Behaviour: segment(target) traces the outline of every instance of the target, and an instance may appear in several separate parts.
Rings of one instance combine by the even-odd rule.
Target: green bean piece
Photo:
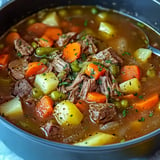
[[[129,105],[129,104],[128,100],[124,100],[126,99],[120,101],[121,105],[123,108],[127,108]]]
[[[115,76],[119,73],[119,66],[112,64],[109,68],[110,72]]]
[[[60,82],[66,75],[66,71],[61,71],[57,76],[57,77],[59,80]]]
[[[39,61],[46,65],[48,62],[48,60],[44,58]]]
[[[51,94],[51,98],[55,101],[60,101],[66,99],[66,95],[63,93],[59,91],[52,91]]]
[[[71,68],[73,72],[79,72],[80,70],[80,68],[77,60],[75,60],[75,61],[71,63]]]
[[[33,88],[32,91],[33,97],[36,98],[40,98],[44,95],[43,94],[41,90],[37,88]]]
[[[36,49],[36,55],[41,56],[48,55],[58,49],[50,47],[40,47]]]
[[[96,13],[97,15],[98,11],[96,8],[92,8],[91,11],[91,13],[95,15]]]
[[[121,103],[119,101],[115,101],[114,103],[117,108],[121,108]]]
[[[154,68],[151,68],[147,70],[147,76],[151,78],[152,78],[156,76],[156,72]]]
[[[33,19],[29,19],[27,23],[29,25],[33,24],[37,21],[36,20],[32,18]]]
[[[39,45],[35,42],[32,42],[31,44],[34,49],[36,49],[38,46]]]

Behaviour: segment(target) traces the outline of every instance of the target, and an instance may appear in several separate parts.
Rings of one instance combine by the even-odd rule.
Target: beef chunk
[[[49,121],[41,127],[41,129],[45,135],[47,137],[51,137],[59,134],[60,130],[60,127],[58,125],[53,123],[52,121]]]
[[[52,64],[52,65],[55,71],[58,72],[66,71],[68,73],[70,71],[70,67],[68,63],[63,60],[63,59],[58,56],[57,56],[53,59]]]
[[[80,42],[82,46],[82,52],[85,53],[91,53],[89,54],[97,53],[98,49],[95,44],[95,38],[90,35],[85,35],[87,36],[83,36],[80,41]]]
[[[78,85],[85,79],[88,78],[86,76],[81,73],[79,73],[76,78],[71,85],[66,88],[67,91],[70,91]]]
[[[64,34],[61,36],[59,38],[56,43],[56,44],[58,47],[62,47],[68,44],[71,40],[75,40],[76,38],[77,33],[75,32],[69,32],[65,34]]]
[[[31,94],[32,87],[27,80],[23,79],[18,81],[15,83],[15,84],[13,92],[13,95],[18,96],[22,98]]]
[[[99,124],[104,124],[110,121],[112,121],[117,113],[115,108],[114,104],[106,103],[91,103],[89,106],[89,116],[92,122]]]
[[[80,93],[80,97],[85,100],[88,92],[90,92],[94,91],[97,87],[96,80],[94,79],[85,79],[83,82],[82,88]]]
[[[121,94],[119,86],[114,77],[111,73],[108,72],[110,71],[106,71],[105,76],[101,76],[100,79],[101,83],[99,84],[100,90],[100,92],[109,97],[113,97],[118,95]]]
[[[106,67],[110,66],[112,64],[119,64],[123,63],[123,61],[116,53],[111,47],[108,48],[103,50],[94,55],[92,58],[96,58],[97,60],[101,60],[101,63]]]
[[[77,86],[73,88],[70,93],[68,99],[69,100],[74,103],[76,103],[77,100],[79,95],[79,86]]]
[[[18,51],[16,52],[20,52],[22,56],[32,55],[30,54],[32,54],[34,50],[33,47],[24,40],[21,38],[14,41],[15,49]]]
[[[17,59],[10,62],[8,66],[9,69],[11,74],[13,77],[14,78],[18,80],[23,79],[24,78],[25,70],[26,69],[28,65],[28,60],[27,62],[26,58],[20,58],[22,59]]]

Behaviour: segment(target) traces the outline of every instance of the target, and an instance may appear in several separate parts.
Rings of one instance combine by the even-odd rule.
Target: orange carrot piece
[[[122,66],[121,73],[121,77],[123,81],[126,81],[131,79],[134,78],[140,79],[140,70],[138,66],[134,65],[127,65],[123,67]]]
[[[39,118],[44,119],[50,116],[51,114],[52,116],[53,110],[53,106],[54,102],[53,101],[50,97],[45,95],[46,96],[43,96],[37,104],[35,108],[35,110],[36,114]]]
[[[58,37],[62,35],[62,30],[60,28],[50,27],[51,28],[47,28],[44,34],[44,35],[52,40],[57,40],[60,38]]]
[[[78,100],[78,102],[76,104],[77,108],[82,112],[85,112],[87,110],[88,106],[88,104],[83,100]]]
[[[138,110],[148,110],[154,107],[159,101],[159,97],[158,93],[155,93],[149,97],[142,100],[133,104],[134,108],[136,108]]]
[[[94,78],[96,80],[105,73],[105,68],[102,67],[102,66],[91,63],[87,66],[87,67],[85,71],[85,75],[86,74],[92,78]]]
[[[51,47],[53,44],[53,40],[52,40],[46,36],[44,34],[39,40],[39,42],[38,42],[41,47]]]
[[[40,37],[44,34],[45,30],[49,27],[48,26],[42,23],[35,23],[31,25],[27,28],[27,30],[28,32],[34,34],[35,34],[39,37]]]
[[[9,54],[1,54],[0,57],[0,68],[3,69],[7,66],[9,58]]]
[[[6,37],[6,43],[10,44],[14,44],[14,40],[21,38],[20,37],[19,33],[15,32],[10,32]]]
[[[63,50],[63,58],[68,62],[72,62],[79,58],[81,54],[81,44],[77,42],[73,42],[75,43],[69,43]]]
[[[107,100],[106,96],[100,93],[96,92],[89,92],[87,95],[87,101],[92,102],[102,103],[106,102],[106,98]]]
[[[25,75],[27,77],[33,76],[37,74],[40,74],[46,71],[47,70],[47,66],[45,65],[41,62],[32,62],[28,64],[28,67],[26,72]]]

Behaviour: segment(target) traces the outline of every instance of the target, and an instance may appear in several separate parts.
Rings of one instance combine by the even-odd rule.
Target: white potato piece
[[[115,34],[115,30],[113,26],[110,24],[106,22],[100,22],[99,31],[100,31],[107,34],[107,36],[111,36]]]
[[[65,126],[70,125],[76,125],[80,124],[81,120],[83,119],[83,115],[76,106],[76,105],[69,101],[69,100],[65,100],[57,104],[55,108],[54,109],[54,115],[59,125]]]
[[[0,114],[4,114],[4,116],[5,116],[12,119],[18,118],[23,116],[23,111],[21,102],[19,98],[20,97],[17,97],[13,99],[0,105]]]
[[[90,136],[84,140],[80,142],[74,144],[74,145],[81,146],[99,146],[107,144],[110,144],[116,142],[117,138],[116,136],[109,134],[100,132],[96,132],[98,133],[95,133]]]
[[[152,51],[150,49],[141,48],[137,49],[134,53],[134,57],[139,61],[143,63],[146,63],[151,56],[152,55]]]
[[[141,87],[140,81],[136,78],[135,78],[128,80],[124,82],[119,85],[120,87],[121,92],[126,93],[138,93],[140,91]]]
[[[56,13],[57,12],[52,12],[48,14],[47,15],[42,22],[43,23],[49,26],[56,26],[54,27],[59,26],[59,19]]]
[[[59,81],[55,74],[52,72],[47,72],[49,73],[44,73],[36,75],[35,79],[34,86],[38,88],[45,94],[49,94],[51,91],[56,90],[58,85]]]

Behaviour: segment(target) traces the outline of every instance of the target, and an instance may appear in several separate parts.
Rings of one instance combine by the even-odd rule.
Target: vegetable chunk
[[[47,72],[49,73],[44,73],[36,75],[34,86],[35,84],[35,88],[36,87],[40,89],[41,89],[41,91],[45,94],[49,94],[51,91],[56,90],[56,89],[58,85],[59,81],[55,74],[52,72]]]
[[[67,100],[66,100],[62,101],[63,102],[58,103],[54,109],[54,115],[59,125],[65,126],[70,125],[76,125],[80,124],[81,120],[83,119],[83,115],[76,106],[76,105],[71,102]]]
[[[141,87],[140,81],[136,78],[135,78],[128,80],[124,82],[119,85],[120,86],[120,90],[124,93],[138,93],[140,91]]]
[[[12,119],[18,118],[22,116],[23,116],[23,111],[21,102],[19,98],[20,97],[17,97],[13,99],[0,105],[0,114],[3,114],[8,117]]]
[[[81,142],[76,143],[73,145],[82,146],[99,146],[112,143],[116,142],[117,138],[117,137],[110,134],[102,133],[103,132],[98,132],[91,135],[91,136]]]

